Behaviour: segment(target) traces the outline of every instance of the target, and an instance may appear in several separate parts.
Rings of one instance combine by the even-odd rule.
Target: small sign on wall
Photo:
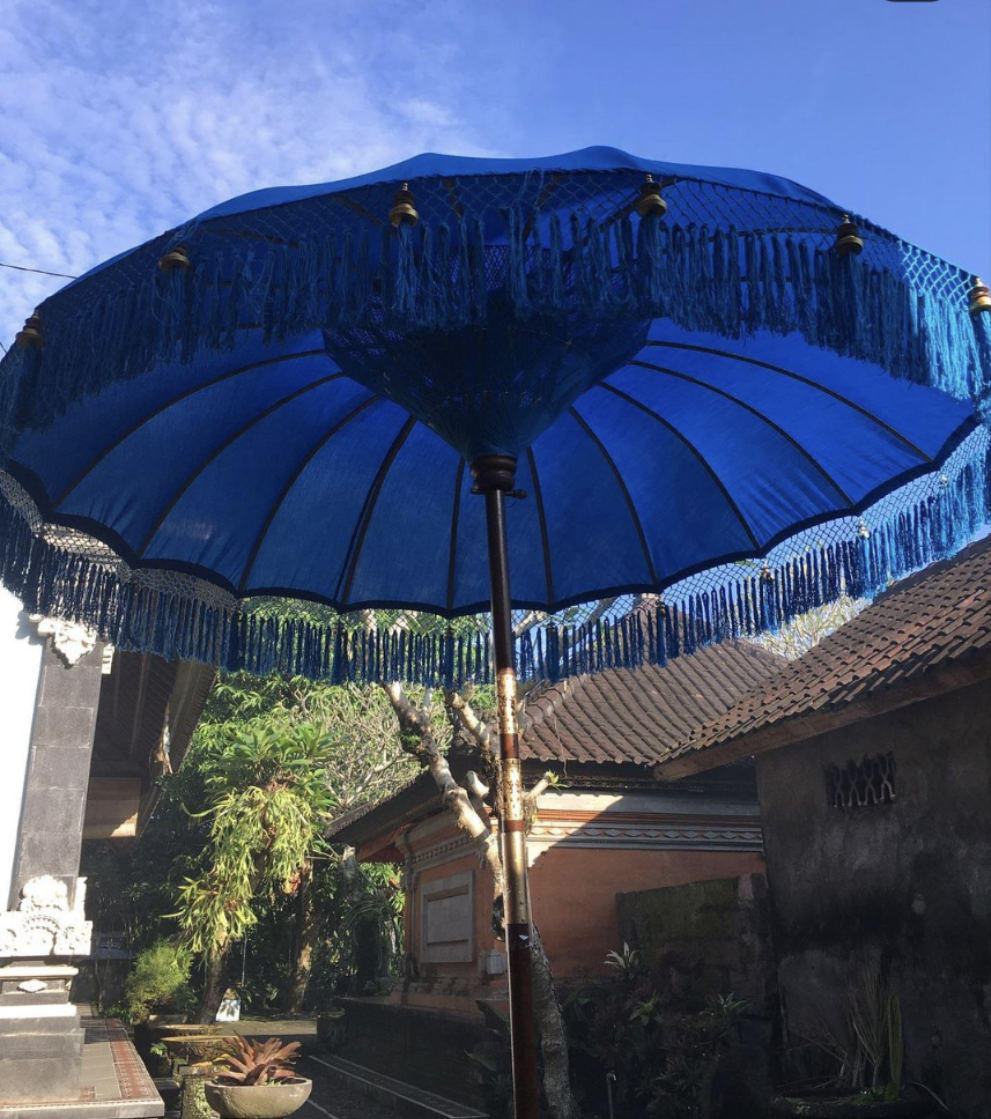
[[[475,959],[474,900],[474,872],[465,871],[423,884],[421,888],[421,912],[422,916],[420,960],[425,963],[458,962],[471,962]]]

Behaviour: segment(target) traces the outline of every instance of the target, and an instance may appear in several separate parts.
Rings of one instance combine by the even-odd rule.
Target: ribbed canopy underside
[[[314,338],[241,368],[203,359],[170,377],[128,382],[85,402],[41,434],[25,433],[15,448],[20,476],[51,520],[83,528],[108,542],[134,567],[163,567],[201,575],[239,596],[288,595],[324,602],[344,611],[393,603],[450,615],[484,611],[489,595],[483,509],[461,456],[407,412],[343,376]],[[729,348],[723,340],[656,329],[636,357],[576,400],[519,460],[518,484],[529,496],[509,503],[510,557],[515,602],[551,612],[573,602],[629,590],[655,590],[712,563],[762,554],[797,527],[859,510],[896,478],[927,471],[970,427],[966,405],[928,388],[895,381],[861,363],[823,353],[811,364],[803,343],[768,337]]]

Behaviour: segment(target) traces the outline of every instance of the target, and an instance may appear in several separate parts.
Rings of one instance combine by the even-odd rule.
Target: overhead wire
[[[33,267],[18,265],[0,261],[0,268],[4,268],[21,272],[37,274],[61,278],[75,279],[79,278],[78,276],[41,269]],[[9,352],[8,347],[0,340],[0,348],[5,355]]]
[[[62,278],[77,279],[79,276],[67,274],[31,267],[12,264],[0,261],[0,267],[18,271],[45,275]]]

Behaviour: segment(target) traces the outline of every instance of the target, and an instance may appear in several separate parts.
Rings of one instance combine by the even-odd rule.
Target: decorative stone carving
[[[18,907],[18,912],[30,912],[48,910],[68,910],[68,891],[64,882],[49,875],[29,879],[22,888],[20,901]]]
[[[80,624],[60,619],[34,614],[29,616],[29,621],[35,624],[39,636],[51,638],[53,648],[69,668],[75,666],[82,658],[96,647],[98,638],[95,632]],[[104,674],[109,673],[113,652],[113,646],[107,646],[103,651],[102,670]]]
[[[86,920],[84,912],[85,880],[79,879],[76,893],[75,906],[70,909],[65,884],[49,875],[27,881],[21,891],[21,897],[17,911],[0,913],[0,958],[88,955],[92,950],[93,922]]]
[[[17,985],[18,990],[31,994],[36,994],[48,990],[48,985],[43,981],[36,979],[31,979]]]

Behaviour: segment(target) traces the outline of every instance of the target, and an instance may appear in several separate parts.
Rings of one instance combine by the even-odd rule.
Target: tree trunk
[[[452,775],[448,759],[433,736],[428,709],[418,710],[409,702],[401,684],[384,685],[398,719],[404,748],[421,762],[432,775],[445,804],[461,828],[471,836],[482,861],[493,873],[494,924],[504,927],[503,899],[504,871],[498,839],[483,803],[489,792],[476,773],[468,773],[465,788],[459,786]],[[550,966],[536,929],[531,927],[531,961],[534,1007],[544,1065],[543,1088],[552,1119],[577,1119],[578,1107],[571,1089],[567,1037],[562,1010],[554,988]],[[453,690],[445,694],[446,706],[475,743],[482,757],[491,759],[493,750],[493,732],[474,712],[469,701]],[[526,796],[527,804],[533,808],[551,779],[546,775]]]
[[[312,959],[318,931],[309,873],[303,875],[298,889],[297,922],[297,930],[294,939],[294,956],[292,970],[283,993],[282,1003],[284,1011],[289,1014],[297,1014],[301,1012],[312,966]]]
[[[561,1006],[554,986],[552,972],[535,924],[532,929],[532,964],[534,1005],[543,1060],[543,1088],[552,1119],[578,1119],[577,1103],[571,1090],[567,1034]]]
[[[226,978],[226,952],[209,955],[205,962],[205,979],[199,1007],[195,1019],[197,1024],[212,1024],[215,1020],[227,985]]]

